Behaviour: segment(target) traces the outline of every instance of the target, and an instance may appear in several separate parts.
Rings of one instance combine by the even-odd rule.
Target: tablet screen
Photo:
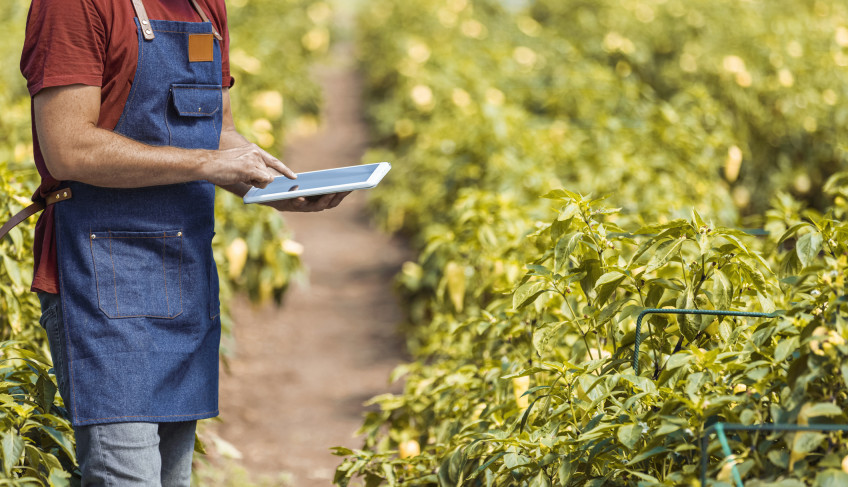
[[[336,186],[345,184],[366,183],[375,169],[372,165],[363,165],[336,169],[331,171],[321,171],[302,173],[298,174],[297,180],[292,180],[285,177],[277,177],[272,183],[267,186],[263,192],[268,193],[279,193],[300,190],[311,190],[331,186]]]

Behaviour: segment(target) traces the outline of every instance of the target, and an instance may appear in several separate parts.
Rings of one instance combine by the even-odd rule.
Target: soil
[[[353,435],[362,424],[363,403],[375,395],[399,389],[387,383],[391,370],[406,359],[403,342],[395,330],[402,317],[392,287],[393,278],[409,255],[402,242],[379,232],[370,224],[366,208],[367,191],[358,191],[349,196],[338,208],[320,213],[301,214],[285,213],[284,218],[305,250],[303,258],[309,270],[308,285],[294,286],[287,295],[283,306],[252,307],[243,297],[236,300],[233,309],[236,356],[229,360],[229,371],[222,370],[220,393],[221,424],[212,424],[212,432],[236,447],[243,457],[240,463],[254,476],[290,474],[290,484],[298,487],[329,486],[340,460],[328,450],[335,445],[359,449],[363,443]],[[284,162],[298,172],[360,163],[368,141],[367,127],[361,117],[361,87],[349,43],[336,46],[327,64],[314,70],[325,93],[324,127],[315,135],[290,142]]]

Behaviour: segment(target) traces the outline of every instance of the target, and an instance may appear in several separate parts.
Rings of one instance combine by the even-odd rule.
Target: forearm
[[[39,144],[47,167],[53,177],[59,180],[73,180],[99,186],[123,188],[154,186],[199,180],[206,180],[214,184],[225,186],[239,183],[264,186],[271,182],[275,174],[288,169],[279,161],[252,144],[238,144],[229,132],[223,143],[226,148],[217,150],[189,150],[172,147],[154,147],[137,142],[113,132],[97,127],[101,92],[99,87],[71,85],[41,90],[34,98],[34,114]],[[224,112],[229,115],[229,98],[226,90],[224,94]],[[228,120],[227,129],[233,124]]]
[[[45,154],[51,163],[49,168],[53,176],[59,180],[70,180],[82,182],[96,186],[118,188],[132,188],[172,184],[204,179],[202,168],[208,163],[210,158],[209,151],[183,149],[171,147],[156,147],[143,144],[111,131],[92,126],[71,133],[72,140],[64,146],[64,150],[51,154]]]

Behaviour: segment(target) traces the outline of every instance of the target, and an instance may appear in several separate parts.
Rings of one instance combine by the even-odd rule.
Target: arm
[[[228,88],[223,90],[223,126],[220,141],[219,150],[230,150],[236,148],[251,147],[262,153],[264,157],[277,161],[284,170],[278,170],[280,174],[293,179],[297,178],[295,174],[272,156],[247,140],[236,129],[232,114],[231,101]],[[322,195],[320,198],[300,198],[271,202],[264,204],[280,211],[315,212],[336,207],[350,192]],[[220,186],[241,197],[245,195],[252,185],[242,182]]]
[[[96,127],[100,112],[100,87],[71,85],[44,89],[34,96],[34,115],[38,139],[47,168],[57,180],[74,180],[97,186],[119,188],[143,187],[201,180],[206,180],[219,185],[251,185],[263,187],[270,183],[276,174],[290,172],[283,164],[254,145],[229,146],[223,150],[191,150],[169,147],[154,147],[137,142],[111,131]]]

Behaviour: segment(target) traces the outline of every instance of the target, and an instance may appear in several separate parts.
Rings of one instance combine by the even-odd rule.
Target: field
[[[361,450],[337,449],[344,459],[335,479],[341,486],[360,476],[370,485],[519,485],[524,486],[699,485],[703,459],[709,485],[842,485],[848,478],[842,467],[847,450],[841,432],[773,432],[757,427],[715,435],[716,424],[834,427],[846,420],[845,270],[846,266],[846,148],[841,137],[848,121],[844,100],[848,94],[848,11],[841,2],[760,1],[537,0],[510,7],[494,1],[371,1],[360,14],[360,47],[377,147],[369,160],[396,160],[397,171],[372,202],[385,228],[408,235],[419,255],[397,279],[408,314],[407,337],[415,361],[396,370],[406,392],[374,398],[381,410],[368,415],[361,431],[368,436]],[[657,313],[647,316],[637,337],[635,322],[644,309],[757,311],[769,318]]]
[[[846,279],[848,264],[848,6],[837,0],[374,0],[362,3],[356,24],[356,47],[373,143],[365,162],[391,160],[395,169],[372,195],[371,212],[384,230],[405,236],[416,256],[395,279],[406,317],[402,328],[412,360],[394,372],[404,392],[375,397],[360,429],[365,441],[360,449],[337,448],[336,485],[443,486],[653,486],[692,485],[781,487],[848,485],[848,445],[840,428],[848,428],[848,333]],[[25,292],[30,278],[33,219],[0,243],[0,353],[4,359],[0,387],[1,478],[9,485],[69,485],[74,471],[73,438],[54,384],[35,297]],[[309,80],[308,67],[328,49],[333,36],[331,6],[316,0],[228,1],[234,47],[232,57],[238,89],[233,92],[239,128],[262,146],[280,152],[286,135],[313,132],[319,124],[320,90]],[[237,292],[259,301],[280,300],[300,269],[298,250],[281,218],[258,209],[246,219],[238,199],[220,195],[216,247],[224,304]],[[0,207],[9,214],[25,206],[37,180],[32,168],[28,96],[16,69],[0,72]],[[4,6],[0,61],[16,67],[28,2],[15,0]]]

